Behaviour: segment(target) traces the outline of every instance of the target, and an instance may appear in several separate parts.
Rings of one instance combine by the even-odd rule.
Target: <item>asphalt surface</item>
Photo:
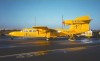
[[[100,40],[98,39],[89,39],[75,40],[75,42],[70,42],[67,40],[60,40],[62,39],[58,40],[59,39],[55,40],[51,40],[49,41],[38,39],[40,40],[32,39],[16,39],[12,40],[8,38],[4,38],[0,39],[0,61],[100,61]]]

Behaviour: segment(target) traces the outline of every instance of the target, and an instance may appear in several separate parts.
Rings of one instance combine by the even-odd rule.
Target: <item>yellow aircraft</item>
[[[22,31],[18,31],[10,32],[9,35],[13,37],[22,37],[35,38],[33,37],[38,38],[42,38],[40,37],[44,38],[48,38],[46,39],[53,38],[57,37],[58,33],[57,31],[53,29],[49,29],[48,27],[42,26],[35,26],[31,28],[27,28],[20,30]]]
[[[68,29],[61,29],[63,28],[57,29],[51,29],[47,27],[43,26],[35,26],[31,28],[27,28],[23,29],[21,31],[17,31],[11,32],[8,34],[13,37],[27,37],[31,38],[38,37],[43,37],[47,38],[48,41],[50,39],[48,38],[53,38],[65,36],[63,37],[69,37],[69,39],[74,39],[75,36],[81,34],[90,30],[90,25],[89,24],[91,20],[89,16],[81,16],[83,17],[78,17],[74,20],[67,20],[63,21],[63,24],[67,26],[67,25],[71,27]]]

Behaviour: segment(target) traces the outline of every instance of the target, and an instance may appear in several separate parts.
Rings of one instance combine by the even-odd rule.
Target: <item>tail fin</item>
[[[63,22],[63,24],[68,25],[70,25],[70,28],[67,30],[71,31],[75,31],[72,33],[79,34],[77,33],[82,33],[90,30],[90,25],[89,24],[91,20],[89,16],[81,16],[83,17],[78,17],[74,20],[67,20]]]

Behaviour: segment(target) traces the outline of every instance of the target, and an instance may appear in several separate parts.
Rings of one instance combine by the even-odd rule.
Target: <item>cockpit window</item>
[[[36,30],[33,30],[33,32],[36,32]]]
[[[28,32],[28,30],[24,30],[24,32]]]
[[[25,29],[20,32],[27,32],[29,31]]]

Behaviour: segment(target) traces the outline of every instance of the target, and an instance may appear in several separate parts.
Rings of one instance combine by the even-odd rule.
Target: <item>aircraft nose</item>
[[[9,34],[11,37],[14,33],[15,32],[10,32]]]

